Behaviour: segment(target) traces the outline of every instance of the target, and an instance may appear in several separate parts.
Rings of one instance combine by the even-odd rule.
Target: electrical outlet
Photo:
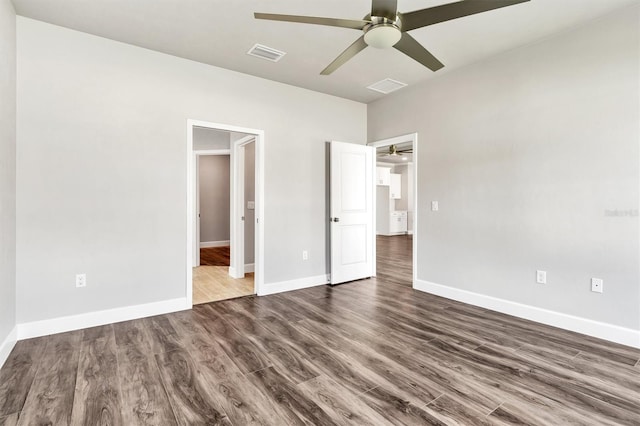
[[[536,282],[540,284],[546,284],[546,271],[538,270],[536,272]]]
[[[603,279],[595,278],[591,278],[591,290],[592,292],[603,293]]]
[[[307,250],[303,250],[302,253],[302,259],[304,260],[308,260],[308,252]]]
[[[80,288],[81,287],[86,287],[86,274],[76,274],[76,287]]]
[[[432,201],[431,204],[431,210],[434,211],[434,212],[439,210],[439,205],[438,201]]]

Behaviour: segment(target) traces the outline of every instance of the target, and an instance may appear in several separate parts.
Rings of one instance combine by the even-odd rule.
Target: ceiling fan
[[[436,71],[445,66],[439,60],[406,32],[416,29],[462,17],[484,12],[525,2],[530,0],[465,0],[401,14],[397,9],[397,0],[372,0],[372,11],[361,20],[260,13],[253,13],[256,19],[314,24],[359,30],[365,33],[345,50],[319,74],[324,75],[329,75],[354,56],[368,46],[379,48],[386,48],[393,47],[407,55],[431,70]]]
[[[378,157],[400,156],[413,153],[413,151],[412,147],[408,147],[403,149],[399,149],[396,145],[391,145],[388,147],[388,151],[386,151],[378,153]]]

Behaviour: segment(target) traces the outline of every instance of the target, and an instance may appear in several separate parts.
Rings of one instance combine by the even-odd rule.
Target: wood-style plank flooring
[[[201,266],[193,268],[193,304],[195,305],[230,299],[254,294],[254,273],[246,273],[244,278],[235,279],[229,276],[228,267],[222,266]]]
[[[229,276],[228,272],[230,261],[230,249],[228,245],[223,247],[201,248],[200,253],[201,266],[193,268],[193,303],[194,305],[230,299],[254,294],[254,273],[247,273],[244,278],[236,279]]]
[[[423,425],[640,425],[640,351],[411,290],[411,238],[403,237],[379,237],[378,277],[334,287],[324,286],[265,297],[249,297],[196,306],[193,310],[18,342],[0,374],[0,425],[53,424],[154,425]]]
[[[230,246],[222,246],[220,247],[208,247],[200,248],[200,265],[205,266],[230,266]]]

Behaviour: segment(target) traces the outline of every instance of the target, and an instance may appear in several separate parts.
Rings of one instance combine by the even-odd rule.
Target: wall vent
[[[387,94],[395,91],[407,86],[407,84],[394,80],[390,78],[387,78],[366,87],[369,89],[380,93]]]
[[[260,44],[256,44],[246,53],[259,58],[268,60],[274,62],[278,62],[286,53]]]

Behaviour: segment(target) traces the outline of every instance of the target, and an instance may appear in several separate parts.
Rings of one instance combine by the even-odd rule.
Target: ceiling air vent
[[[259,44],[255,44],[247,53],[249,55],[268,60],[273,62],[277,62],[287,53]]]
[[[368,89],[382,93],[387,94],[395,91],[407,86],[407,84],[388,78],[367,86]]]

